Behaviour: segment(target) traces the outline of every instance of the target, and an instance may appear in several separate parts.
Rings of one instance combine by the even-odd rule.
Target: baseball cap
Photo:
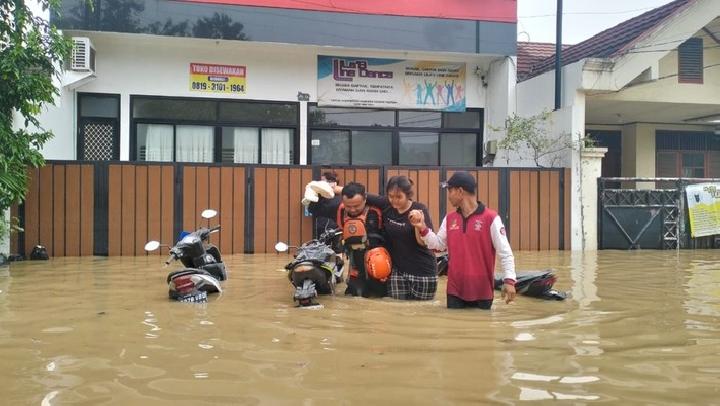
[[[445,188],[450,187],[457,187],[461,188],[470,193],[475,193],[476,187],[476,182],[474,178],[467,172],[463,171],[458,171],[453,174],[447,181],[441,183],[441,187]]]

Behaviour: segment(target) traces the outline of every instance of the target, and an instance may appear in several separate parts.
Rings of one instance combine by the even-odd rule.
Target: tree
[[[232,18],[227,14],[215,12],[212,17],[203,17],[196,22],[193,28],[193,36],[199,38],[235,40],[249,40],[248,36],[243,32],[244,24],[237,22],[233,22]]]
[[[554,135],[550,133],[551,112],[544,111],[534,116],[528,117],[521,117],[514,113],[506,119],[504,128],[490,128],[494,131],[505,133],[505,137],[498,141],[498,147],[508,152],[507,159],[508,163],[512,152],[521,159],[529,159],[538,167],[553,167],[558,166],[562,163],[563,157],[561,153],[572,148],[573,144],[566,133]]]
[[[52,104],[59,92],[53,81],[59,77],[62,64],[71,49],[71,42],[46,20],[38,16],[34,16],[24,0],[5,1],[0,1],[0,214],[5,212],[12,205],[24,199],[28,184],[27,167],[40,167],[45,163],[39,150],[53,134],[43,129],[36,117],[45,105]],[[59,0],[39,0],[42,10],[59,10]],[[0,231],[6,233],[9,228],[2,216]],[[13,118],[16,113],[19,122],[13,122]]]

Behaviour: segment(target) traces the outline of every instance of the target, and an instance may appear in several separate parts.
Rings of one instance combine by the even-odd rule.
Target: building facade
[[[488,0],[480,2],[426,0],[403,6],[382,2],[324,1],[310,3],[290,0],[269,2],[238,0],[220,3],[196,1],[134,0],[97,1],[92,8],[83,0],[63,1],[63,14],[50,17],[76,44],[75,60],[62,79],[59,102],[42,115],[42,123],[56,135],[42,150],[47,159],[204,162],[224,162],[257,164],[416,165],[481,166],[488,125],[502,122],[514,104],[516,8],[515,0]],[[376,76],[388,71],[392,77]]]

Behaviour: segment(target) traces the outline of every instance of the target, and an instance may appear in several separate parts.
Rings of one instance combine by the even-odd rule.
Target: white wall
[[[129,109],[129,95],[146,95],[219,98],[235,98],[242,100],[296,101],[298,92],[309,93],[311,101],[316,101],[317,77],[316,63],[318,54],[330,55],[466,62],[466,105],[471,108],[484,108],[487,104],[509,106],[511,96],[505,89],[513,88],[515,75],[506,62],[498,65],[488,77],[494,89],[498,79],[497,90],[490,99],[486,99],[486,92],[475,72],[477,67],[483,72],[497,56],[486,56],[442,53],[400,52],[232,41],[163,37],[150,35],[88,32],[66,32],[67,36],[89,36],[96,49],[96,79],[77,88],[77,92],[121,94],[121,160],[129,159],[130,114]],[[189,91],[189,66],[191,62],[247,66],[247,94],[240,96]],[[52,147],[63,145],[58,149],[45,148],[46,156],[58,159],[75,159],[74,119],[77,115],[75,102],[66,103],[74,97],[71,91],[64,94],[61,106],[52,109],[43,116],[43,122],[55,131],[57,136]],[[304,125],[300,128],[301,137],[305,137],[306,129]],[[301,115],[301,125],[307,121]],[[305,148],[301,141],[301,151]]]
[[[517,103],[516,94],[516,82],[517,74],[515,57],[493,59],[488,66],[486,79],[487,83],[485,94],[486,103],[484,112],[485,116],[486,130],[484,138],[486,142],[492,140],[496,141],[504,137],[504,133],[500,131],[496,131],[493,129],[499,129],[504,127],[505,120],[511,115],[516,112]],[[502,166],[505,162],[497,156],[494,163],[495,166]]]

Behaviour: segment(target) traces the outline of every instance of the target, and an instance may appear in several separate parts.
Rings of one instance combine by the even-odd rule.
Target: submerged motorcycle
[[[288,272],[288,277],[291,283],[295,288],[293,298],[298,307],[318,306],[317,295],[335,294],[335,285],[341,280],[344,262],[339,254],[338,243],[343,231],[335,230],[326,230],[319,238],[311,240],[298,247],[291,247],[280,241],[274,246],[277,252],[286,252],[291,248],[296,248],[294,259],[284,267]]]
[[[564,300],[568,297],[568,293],[553,289],[554,283],[558,280],[554,270],[548,269],[549,270],[523,272],[517,273],[515,288],[517,293],[526,296],[550,300]],[[437,257],[438,275],[447,275],[448,259],[448,255],[442,255]],[[501,276],[496,275],[494,279],[494,290],[502,290],[503,280]]]
[[[220,230],[220,225],[209,228],[201,227],[193,232],[183,232],[175,245],[170,248],[168,259],[164,262],[167,267],[171,262],[179,260],[184,268],[180,270],[171,272],[167,275],[168,292],[169,298],[182,302],[206,302],[209,293],[222,293],[220,282],[227,279],[227,272],[218,247],[208,243],[210,235]],[[145,247],[145,251],[154,251],[162,245],[157,241],[149,241]],[[208,209],[202,212],[201,216],[209,220],[217,215],[217,211]]]

